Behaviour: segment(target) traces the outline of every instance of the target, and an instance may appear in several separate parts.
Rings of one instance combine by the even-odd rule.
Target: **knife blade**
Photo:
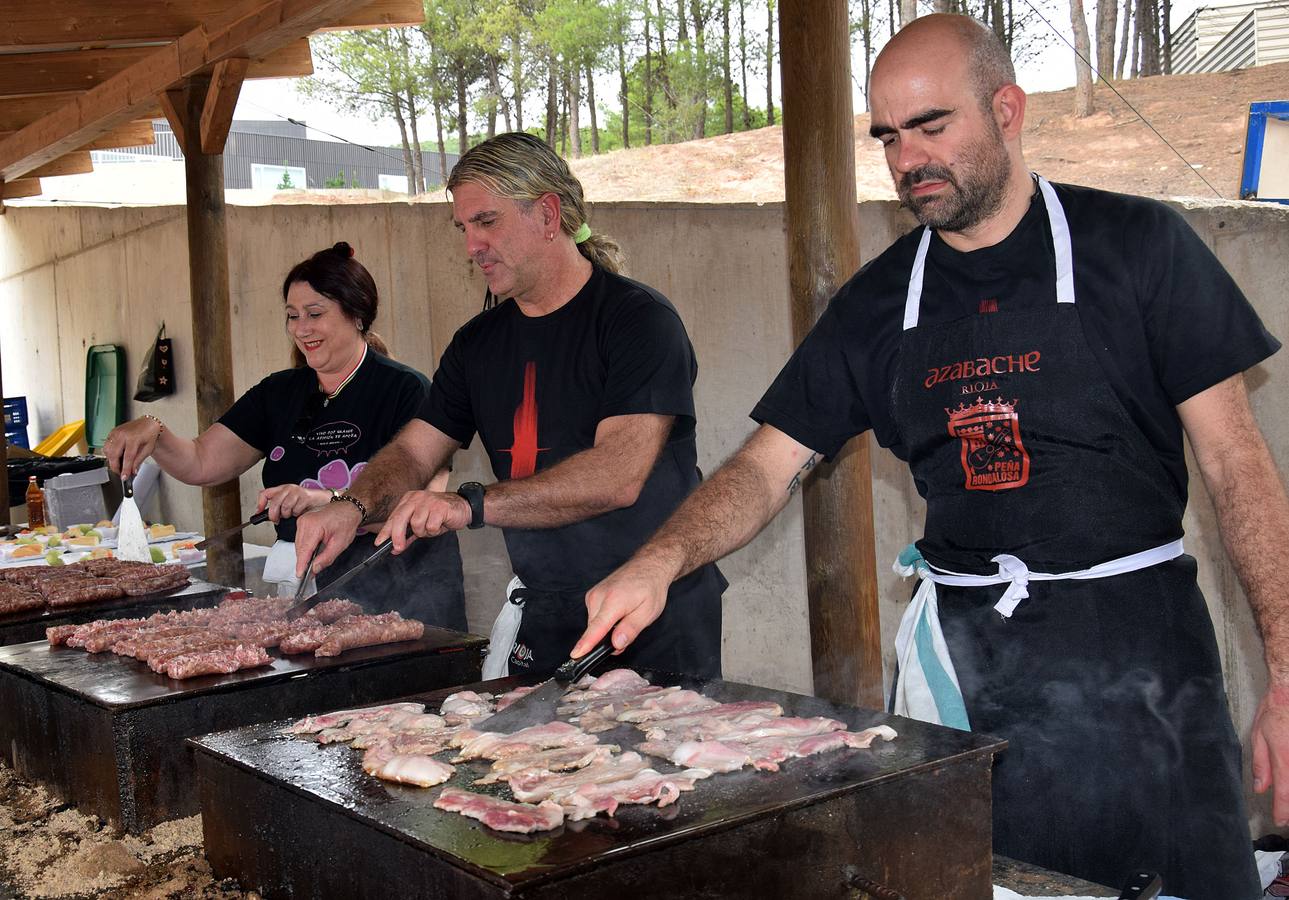
[[[553,675],[535,686],[534,690],[510,704],[503,710],[484,720],[475,727],[492,732],[508,734],[529,726],[554,720],[559,701],[569,686],[578,680],[612,651],[611,636],[607,636],[582,658],[568,660],[556,669]]]
[[[392,539],[385,539],[371,554],[327,585],[313,594],[289,608],[284,615],[285,619],[292,620],[298,618],[325,596],[333,595],[335,590],[382,557],[392,548]]]
[[[252,525],[263,523],[269,519],[269,512],[267,509],[254,515],[247,521],[219,532],[196,543],[193,549],[204,550],[213,543],[224,540]]]

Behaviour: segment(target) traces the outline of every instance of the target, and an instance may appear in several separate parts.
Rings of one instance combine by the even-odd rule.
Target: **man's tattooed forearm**
[[[812,453],[788,484],[787,493],[791,496],[798,490],[802,482],[803,477],[815,466],[819,459],[818,453]]]

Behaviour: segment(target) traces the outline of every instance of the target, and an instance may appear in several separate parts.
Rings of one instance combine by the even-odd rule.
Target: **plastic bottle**
[[[29,477],[29,482],[25,497],[26,501],[28,520],[28,529],[34,529],[46,525],[44,495],[37,483],[37,479],[34,475]]]

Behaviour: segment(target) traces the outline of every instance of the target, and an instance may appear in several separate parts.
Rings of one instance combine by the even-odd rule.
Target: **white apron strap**
[[[525,588],[519,577],[514,577],[507,587],[504,601],[491,629],[488,649],[482,667],[482,680],[490,680],[509,676],[509,659],[522,619],[522,601],[515,597],[515,591]]]
[[[1058,303],[1075,303],[1073,268],[1072,240],[1066,216],[1054,189],[1043,176],[1036,176],[1039,188],[1043,195],[1051,232],[1056,266],[1056,297]],[[918,325],[926,259],[933,230],[924,226],[909,278],[902,330],[910,330]]]

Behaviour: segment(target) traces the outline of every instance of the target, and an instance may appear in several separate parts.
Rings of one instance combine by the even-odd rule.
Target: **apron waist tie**
[[[896,640],[898,672],[893,708],[896,714],[964,730],[970,728],[958,681],[940,625],[935,585],[968,586],[1008,585],[994,607],[1005,618],[1010,617],[1020,602],[1028,597],[1028,584],[1033,581],[1088,580],[1129,573],[1177,558],[1184,553],[1183,540],[1173,542],[1076,571],[1056,574],[1030,571],[1023,561],[1011,554],[999,554],[992,559],[999,567],[996,575],[977,575],[954,572],[936,567],[923,558],[914,545],[905,547],[893,565],[894,572],[905,577],[915,575],[922,581],[901,620]]]

